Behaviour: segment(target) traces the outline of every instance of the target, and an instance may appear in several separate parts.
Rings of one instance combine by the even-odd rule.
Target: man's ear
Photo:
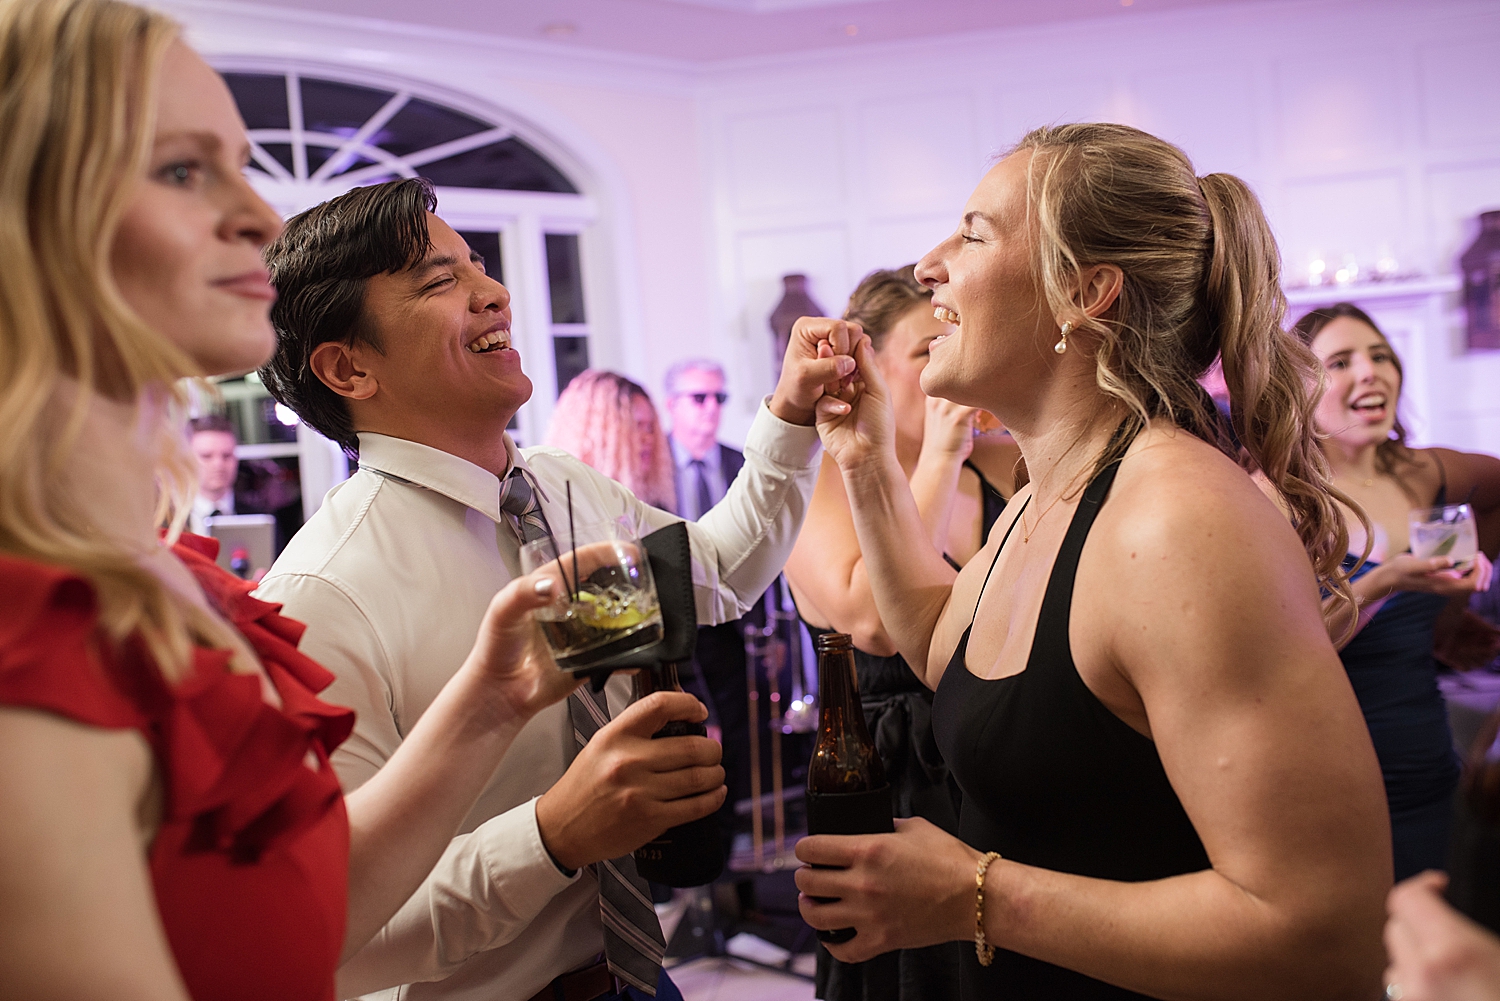
[[[348,345],[330,340],[319,345],[313,351],[307,363],[318,379],[339,395],[354,400],[366,400],[373,396],[379,387],[375,376],[364,363],[366,347],[360,344]]]

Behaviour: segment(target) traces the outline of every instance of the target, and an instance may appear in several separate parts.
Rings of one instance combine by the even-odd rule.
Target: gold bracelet
[[[976,911],[975,944],[977,959],[981,966],[987,967],[992,964],[995,947],[987,943],[984,925],[984,885],[987,871],[991,863],[1002,858],[998,852],[988,852],[978,861],[976,872]]]

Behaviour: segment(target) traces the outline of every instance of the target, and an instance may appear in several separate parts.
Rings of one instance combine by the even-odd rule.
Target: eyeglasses
[[[696,406],[704,406],[711,397],[714,400],[722,407],[726,402],[728,398],[728,394],[723,391],[710,393],[706,392],[686,393],[678,395],[691,399]]]

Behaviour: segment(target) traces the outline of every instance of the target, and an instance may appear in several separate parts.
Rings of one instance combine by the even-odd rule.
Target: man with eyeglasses
[[[707,359],[688,359],[671,366],[665,380],[667,410],[671,420],[670,442],[674,460],[678,514],[689,520],[697,520],[722,498],[743,464],[743,453],[716,441],[723,408],[727,400],[724,370],[718,363]]]
[[[745,462],[742,452],[716,440],[723,409],[727,400],[725,371],[716,361],[692,357],[672,365],[665,377],[666,407],[671,423],[669,438],[674,461],[678,513],[689,521],[698,519],[723,497]],[[723,758],[728,794],[720,810],[721,826],[727,840],[733,832],[735,804],[750,796],[749,718],[742,622],[749,620],[758,625],[764,621],[762,602],[758,602],[743,619],[700,627],[694,661],[722,732]]]

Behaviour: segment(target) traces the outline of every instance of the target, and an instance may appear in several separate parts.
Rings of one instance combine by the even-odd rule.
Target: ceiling
[[[734,59],[761,57],[1012,28],[1090,18],[1129,18],[1155,11],[1225,7],[1245,0],[428,0],[257,0],[257,6],[370,18],[614,53],[702,64]]]

